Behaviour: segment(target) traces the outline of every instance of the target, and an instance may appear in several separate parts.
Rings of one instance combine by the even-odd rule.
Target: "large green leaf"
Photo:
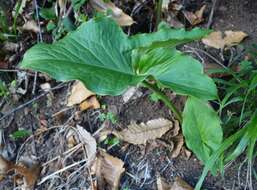
[[[192,150],[199,159],[206,163],[210,157],[212,153],[218,149],[222,142],[223,134],[222,129],[220,124],[220,120],[215,111],[205,102],[193,97],[189,97],[186,103],[183,114],[183,122],[182,127],[186,142],[187,146]]]
[[[217,98],[217,91],[216,86],[212,79],[203,73],[203,68],[201,64],[195,59],[190,56],[181,53],[173,48],[155,48],[157,49],[141,50],[135,50],[133,53],[133,63],[136,73],[141,74],[145,74],[154,76],[157,79],[164,85],[170,88],[178,94],[194,96],[203,99],[208,100]]]
[[[127,36],[123,32],[114,22],[106,18],[91,20],[80,27],[77,30],[53,45],[41,44],[35,46],[26,52],[22,64],[22,68],[29,68],[41,71],[47,73],[57,80],[71,80],[76,79],[80,80],[91,90],[102,95],[116,95],[120,94],[130,85],[134,85],[143,80],[145,77],[134,75],[130,62],[130,56],[123,53],[129,45]]]
[[[189,82],[178,77],[184,77],[186,67],[196,68],[192,72],[192,79],[202,85],[207,85],[204,93],[198,89],[202,97],[206,95],[205,99],[214,99],[213,89],[210,90],[207,84],[210,79],[202,74],[202,69],[199,64],[194,63],[193,59],[188,57],[183,59],[183,55],[179,54],[175,51],[178,63],[173,62],[169,60],[163,64],[163,56],[170,60],[172,51],[167,51],[167,48],[158,48],[160,46],[172,46],[201,38],[210,31],[197,29],[190,31],[172,29],[165,26],[160,27],[160,30],[155,33],[149,34],[141,34],[134,37],[128,37],[116,23],[110,18],[102,17],[93,19],[81,25],[76,31],[71,33],[61,40],[51,45],[45,44],[40,44],[33,47],[27,51],[21,65],[24,68],[28,68],[47,73],[57,80],[71,80],[76,79],[81,81],[91,90],[101,95],[119,95],[130,86],[138,84],[148,76],[153,74],[151,72],[141,73],[137,73],[132,64],[132,55],[137,50],[132,50],[144,47],[146,55],[148,53],[147,48],[157,48],[157,50],[160,56],[160,61],[155,63],[156,58],[148,62],[149,66],[153,65],[155,68],[156,78],[161,80],[168,86],[179,93],[183,94],[196,95],[196,93],[185,89],[192,84],[181,84]],[[170,73],[176,77],[167,81],[164,80],[165,76],[169,77]],[[163,65],[166,67],[158,71],[157,65]],[[173,67],[168,65],[172,63],[172,65],[180,64],[181,61],[181,67]],[[207,83],[203,84],[201,81],[207,79]],[[176,84],[173,80],[179,80],[180,82]],[[173,68],[175,71],[168,71]],[[199,74],[199,78],[195,77]],[[134,66],[138,63],[133,63]],[[164,75],[162,78],[162,72]],[[213,87],[212,83],[210,86]]]
[[[133,48],[148,48],[165,47],[174,47],[181,44],[191,42],[192,40],[196,40],[200,39],[204,36],[205,36],[211,32],[211,30],[205,30],[198,28],[194,28],[194,29],[190,31],[186,31],[186,30],[182,28],[178,29],[172,29],[166,24],[167,23],[161,22],[158,28],[158,32],[147,34],[138,34],[131,37],[130,36],[131,46]]]

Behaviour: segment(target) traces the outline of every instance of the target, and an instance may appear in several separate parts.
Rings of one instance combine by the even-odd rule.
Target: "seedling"
[[[108,145],[108,149],[107,147],[108,150],[112,149],[112,148],[120,143],[120,140],[116,137],[107,137],[105,141],[104,142],[105,145]]]
[[[0,80],[0,97],[5,97],[9,95],[9,93],[8,89],[3,81]]]
[[[116,124],[117,122],[117,118],[112,112],[108,112],[106,113],[102,113],[99,115],[99,119],[102,121],[107,121],[105,120],[110,121],[111,121],[112,124]]]
[[[220,121],[216,113],[207,103],[207,101],[217,99],[217,91],[216,86],[212,79],[203,73],[202,65],[195,59],[177,50],[175,46],[200,39],[211,31],[197,28],[187,32],[183,29],[171,29],[166,23],[160,23],[157,32],[146,34],[139,34],[132,36],[127,36],[117,24],[110,18],[101,16],[93,19],[83,24],[75,31],[71,33],[61,40],[51,45],[47,44],[38,44],[27,51],[21,65],[22,68],[28,68],[47,73],[55,79],[64,81],[77,79],[83,82],[88,89],[99,95],[120,95],[131,86],[141,85],[150,89],[159,97],[174,114],[182,125],[183,132],[188,146],[197,156],[201,161],[206,162],[222,142],[222,130],[220,125]],[[171,102],[167,96],[159,89],[156,83],[161,84],[166,88],[170,89],[179,95],[184,95],[189,97],[183,115],[178,110]]]

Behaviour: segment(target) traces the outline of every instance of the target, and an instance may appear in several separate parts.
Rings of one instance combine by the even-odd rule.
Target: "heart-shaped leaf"
[[[58,80],[72,80],[76,79],[81,81],[86,85],[89,90],[101,95],[119,95],[125,91],[128,87],[136,85],[146,79],[149,75],[153,75],[175,91],[181,94],[186,94],[207,99],[212,99],[216,97],[214,83],[207,76],[203,75],[201,65],[192,58],[184,55],[176,51],[170,51],[169,47],[173,47],[179,44],[198,39],[210,32],[197,28],[191,31],[186,31],[183,29],[172,29],[163,24],[161,26],[157,32],[150,34],[141,34],[130,37],[126,35],[118,25],[110,18],[104,17],[99,17],[91,20],[81,25],[76,31],[71,33],[61,40],[51,45],[43,44],[36,45],[26,52],[21,65],[24,68],[29,68],[47,73],[54,78]],[[139,63],[135,63],[134,52],[143,50],[146,55],[147,63],[143,64]],[[138,65],[142,65],[147,68],[153,66],[154,73],[151,72],[137,73],[137,69],[132,67]],[[156,48],[153,55],[147,50]],[[158,55],[159,59],[152,57]],[[199,90],[199,96],[196,95]],[[200,87],[196,88],[197,84]],[[191,89],[186,89],[191,86]],[[166,48],[159,48],[160,46]]]
[[[123,32],[112,20],[105,18],[91,20],[84,24],[75,31],[63,39],[53,44],[54,45],[40,44],[35,46],[26,52],[22,64],[22,68],[29,68],[41,71],[47,73],[57,80],[71,80],[76,79],[81,81],[86,85],[88,89],[101,95],[120,95],[129,85],[135,85],[146,77],[136,76],[133,72],[130,62],[130,55],[123,53],[129,47],[128,38]]]

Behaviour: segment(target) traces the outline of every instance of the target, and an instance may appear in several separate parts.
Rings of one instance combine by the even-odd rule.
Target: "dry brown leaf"
[[[112,190],[118,190],[119,185],[121,176],[122,174],[125,170],[123,166],[125,166],[124,165],[123,161],[108,154],[102,150],[100,150],[97,156],[97,158],[92,167],[92,170],[95,174],[97,179],[97,189],[101,190],[104,189],[109,189],[105,187],[107,186]]]
[[[165,182],[163,178],[160,177],[160,175],[157,175],[157,189],[160,190],[193,190],[193,188],[189,185],[182,179],[180,177],[176,177],[176,178],[172,186]]]
[[[206,5],[203,5],[200,9],[195,12],[196,17],[197,17],[200,22],[203,21],[203,15],[205,8],[206,10]]]
[[[91,164],[93,160],[95,160],[96,155],[97,145],[95,138],[88,132],[82,127],[78,125],[77,126],[78,133],[79,135],[79,139],[84,145],[87,153],[88,163]]]
[[[40,32],[40,29],[36,22],[33,20],[29,20],[31,21],[27,21],[22,27],[23,30],[31,31],[36,33]]]
[[[191,156],[192,152],[187,149],[184,147],[182,147],[182,151],[181,149],[182,154],[185,158],[187,161]]]
[[[216,48],[217,49],[223,49],[225,45],[224,42],[223,38],[222,37],[222,33],[219,31],[214,32],[210,33],[207,37],[203,38],[202,41],[205,45]]]
[[[68,106],[73,106],[77,104],[79,104],[88,98],[93,95],[95,95],[95,94],[86,88],[82,82],[78,81],[76,81],[73,85],[72,87],[71,94],[68,99],[67,107]]]
[[[0,155],[0,174],[2,175],[6,175],[10,170],[14,170],[25,179],[22,180],[25,187],[25,189],[33,189],[40,174],[41,168],[38,164],[35,164],[33,165],[29,168],[23,165],[21,165],[15,164],[7,160]]]
[[[89,98],[81,103],[80,106],[79,105],[81,111],[84,111],[90,108],[97,109],[101,108],[100,107],[100,104],[97,99],[96,96],[93,96]]]
[[[176,178],[171,188],[169,189],[172,190],[193,190],[193,188],[182,179],[180,177],[176,177]]]
[[[26,166],[16,165],[14,167],[15,171],[20,175],[24,177],[24,183],[25,189],[34,189],[34,187],[40,175],[41,169],[41,167],[37,164],[35,164],[28,168]]]
[[[179,155],[184,144],[184,142],[183,135],[179,135],[177,136],[172,138],[173,144],[174,142],[174,147],[172,151],[172,158],[175,158],[179,156],[177,155]]]
[[[4,157],[0,155],[0,174],[3,175],[7,174],[9,170],[12,170],[14,166],[13,163],[12,163],[4,158]]]
[[[199,10],[194,13],[187,11],[183,11],[183,13],[186,18],[190,23],[190,24],[194,26],[195,25],[199,24],[200,23],[204,20],[203,18],[203,14],[206,7],[206,5],[204,5],[199,9],[201,10]]]
[[[244,38],[248,36],[247,34],[241,31],[225,31],[225,36],[224,41],[226,46],[234,46],[240,43]]]
[[[157,174],[157,183],[156,181],[157,185],[157,190],[170,190],[171,186],[167,183],[166,183],[162,177],[161,178],[160,174]]]
[[[106,3],[102,0],[90,0],[90,2],[93,8],[100,12],[108,12],[106,11],[111,10],[112,12],[112,16],[115,21],[121,26],[129,26],[136,22],[128,15],[123,12],[120,8],[116,7],[114,3],[110,2],[106,2]]]
[[[210,33],[207,37],[206,37],[202,39],[202,41],[205,45],[216,48],[217,49],[224,49],[225,46],[232,47],[230,46],[234,46],[238,44],[246,37],[247,37],[247,34],[243,32],[239,31],[225,31],[225,35],[224,39],[222,36],[222,32],[221,31],[218,31]]]
[[[133,121],[128,127],[128,128],[121,131],[113,131],[114,136],[115,135],[122,140],[123,140],[132,144],[137,144],[135,145],[141,144],[145,144],[149,140],[153,140],[160,137],[173,127],[173,123],[171,121],[161,118],[159,119],[151,120],[146,123],[137,124]]]

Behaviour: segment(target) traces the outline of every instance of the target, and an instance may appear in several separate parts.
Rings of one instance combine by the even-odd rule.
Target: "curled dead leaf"
[[[199,10],[194,13],[187,11],[182,11],[185,17],[190,23],[190,24],[194,26],[195,25],[199,24],[200,23],[204,20],[203,18],[203,14],[206,7],[206,5],[203,5]]]
[[[90,108],[97,109],[101,108],[100,107],[100,104],[97,99],[96,96],[93,96],[89,98],[81,103],[80,106],[79,105],[81,111],[84,111]]]
[[[113,11],[112,12],[112,16],[115,21],[121,26],[129,26],[136,22],[128,15],[123,12],[120,8],[116,7],[114,3],[107,1],[109,2],[105,2],[102,0],[90,0],[90,2],[93,8],[100,12],[105,12],[105,13],[109,10]]]
[[[224,49],[226,45],[228,47],[234,46],[240,43],[244,38],[248,36],[247,34],[241,31],[225,31],[225,36],[223,39],[222,33],[221,31],[218,31],[210,33],[207,37],[206,37],[202,39],[202,41],[205,45],[216,48],[217,49]]]
[[[68,106],[73,106],[77,104],[79,104],[88,98],[93,95],[95,95],[95,94],[86,88],[82,82],[78,81],[76,81],[73,85],[72,87],[71,94],[68,99],[67,107]]]
[[[97,158],[92,167],[93,174],[94,173],[95,173],[97,180],[97,189],[101,190],[103,189],[107,189],[118,190],[119,185],[121,176],[122,174],[125,170],[123,166],[125,166],[124,165],[123,161],[110,155],[102,150],[99,150],[99,152],[97,156]],[[108,186],[109,188],[106,187]]]
[[[174,148],[173,148],[171,157],[174,158],[178,157],[178,156],[180,153],[184,144],[184,142],[183,135],[179,135],[177,136],[172,138],[172,140],[174,144]]]
[[[170,121],[166,119],[161,118],[159,119],[151,120],[146,123],[137,124],[133,122],[125,129],[121,131],[113,131],[112,133],[116,136],[122,140],[123,140],[132,144],[137,144],[135,145],[141,144],[145,144],[149,140],[153,140],[157,138],[159,138],[173,127],[173,123]]]
[[[80,142],[82,142],[84,144],[87,155],[88,161],[89,166],[91,164],[94,159],[95,161],[96,155],[97,146],[95,138],[88,132],[82,127],[78,125],[77,124],[77,129],[79,137]]]

